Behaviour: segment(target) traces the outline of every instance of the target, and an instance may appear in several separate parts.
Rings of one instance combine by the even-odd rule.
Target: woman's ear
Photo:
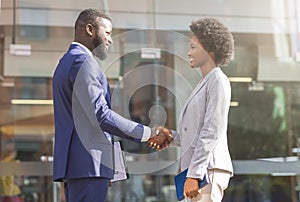
[[[94,33],[94,28],[89,22],[86,26],[86,31],[89,36],[92,37]]]

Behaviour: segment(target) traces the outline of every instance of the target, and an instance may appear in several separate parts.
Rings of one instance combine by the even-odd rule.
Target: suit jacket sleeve
[[[199,130],[197,135],[198,139],[194,142],[193,142],[195,150],[190,163],[188,172],[187,177],[202,179],[207,171],[209,162],[211,160],[213,151],[216,146],[223,135],[227,135],[227,118],[229,109],[231,93],[230,90],[230,83],[223,76],[218,78],[214,78],[212,83],[208,81],[207,91],[206,110],[204,117],[204,125]]]
[[[75,80],[73,92],[73,97],[79,100],[80,106],[73,106],[73,110],[76,110],[76,107],[83,107],[85,112],[88,116],[90,121],[94,127],[100,127],[99,130],[104,131],[117,136],[124,138],[130,139],[137,142],[146,141],[150,135],[151,131],[149,127],[143,126],[143,125],[127,119],[119,115],[111,110],[110,103],[110,98],[109,85],[104,74],[100,68],[97,62],[93,57],[89,56],[84,62],[80,63],[80,67]]]

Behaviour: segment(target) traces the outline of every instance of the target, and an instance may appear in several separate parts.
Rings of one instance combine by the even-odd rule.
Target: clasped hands
[[[152,128],[152,132],[151,136],[148,141],[147,141],[150,147],[159,151],[165,148],[173,141],[172,132],[169,130],[165,128],[161,127],[155,127],[157,128]]]

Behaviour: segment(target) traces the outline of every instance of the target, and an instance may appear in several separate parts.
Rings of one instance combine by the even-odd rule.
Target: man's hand
[[[161,127],[157,127],[153,129],[154,131],[150,138],[147,142],[148,142],[149,146],[157,150],[161,150],[168,146],[172,141],[173,140],[172,133],[171,131],[165,128]]]

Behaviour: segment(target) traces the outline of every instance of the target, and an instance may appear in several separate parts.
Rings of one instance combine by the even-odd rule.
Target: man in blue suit
[[[105,60],[108,49],[112,42],[111,34],[112,32],[112,23],[110,17],[95,9],[88,9],[81,12],[78,17],[75,24],[75,38],[69,49],[60,60],[53,77],[53,90],[55,129],[54,155],[53,174],[53,181],[64,181],[66,202],[105,202],[106,196],[110,181],[113,177],[114,172],[113,153],[113,137],[114,135],[137,142],[146,142],[154,144],[162,149],[165,146],[172,140],[168,131],[161,128],[156,130],[124,118],[111,110],[111,102],[109,85],[107,80],[96,59]]]

